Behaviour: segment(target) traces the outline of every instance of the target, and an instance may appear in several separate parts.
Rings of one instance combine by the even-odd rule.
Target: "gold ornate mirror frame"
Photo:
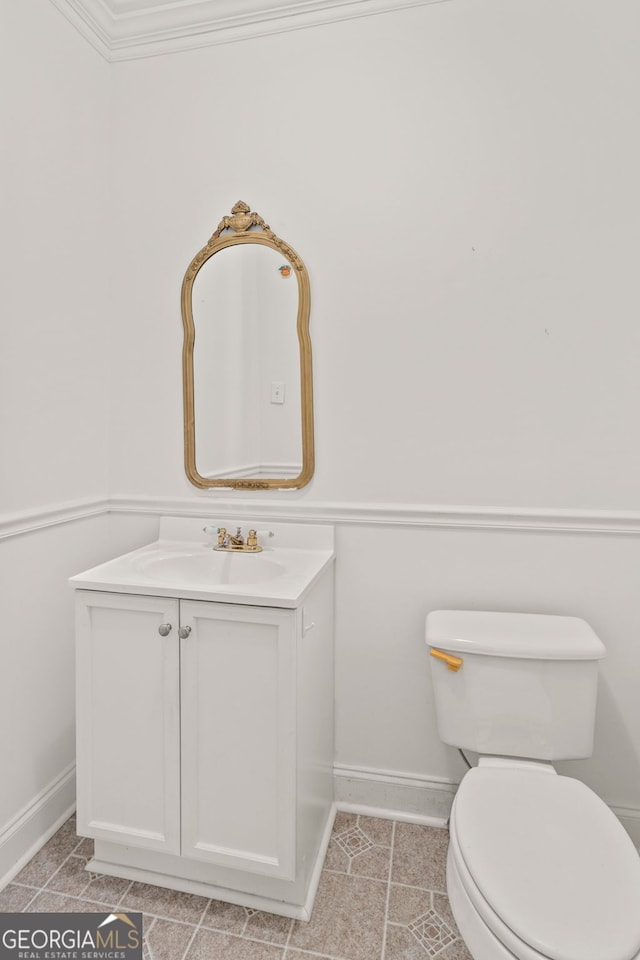
[[[232,208],[231,215],[224,217],[204,248],[199,251],[188,266],[182,285],[181,305],[184,330],[183,365],[184,447],[186,474],[191,483],[200,488],[271,489],[301,488],[309,482],[314,473],[314,448],[311,344],[309,333],[310,293],[309,277],[303,262],[291,246],[274,234],[267,223],[244,202],[240,201]],[[297,477],[265,478],[209,478],[201,475],[196,468],[194,361],[195,330],[192,295],[194,282],[200,270],[209,259],[223,249],[243,244],[262,244],[285,256],[295,272],[298,288],[297,332],[300,356],[300,382],[302,461],[301,471]]]

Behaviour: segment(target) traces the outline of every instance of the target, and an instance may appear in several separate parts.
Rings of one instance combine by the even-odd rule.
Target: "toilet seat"
[[[638,960],[640,953],[640,859],[628,836],[608,807],[580,781],[556,775],[550,767],[505,760],[474,767],[463,779],[452,807],[450,853],[463,889],[484,923],[515,957],[526,960]]]

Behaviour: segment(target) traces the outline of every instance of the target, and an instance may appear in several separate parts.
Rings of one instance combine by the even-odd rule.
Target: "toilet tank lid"
[[[458,654],[462,653],[515,658],[571,660],[598,660],[607,656],[604,645],[586,621],[577,617],[550,615],[461,610],[437,610],[429,613],[426,622],[426,641],[429,646],[440,647]]]

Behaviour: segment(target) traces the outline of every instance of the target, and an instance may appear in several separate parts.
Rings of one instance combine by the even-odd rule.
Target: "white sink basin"
[[[286,571],[282,563],[267,558],[260,554],[251,554],[215,552],[210,549],[206,552],[198,552],[163,555],[152,555],[140,558],[135,565],[143,576],[159,583],[184,587],[205,587],[217,585],[247,585],[264,583],[284,575]]]
[[[268,525],[274,536],[267,539],[260,553],[218,552],[213,549],[212,537],[203,537],[203,527],[211,525],[211,518],[161,518],[158,540],[70,578],[73,588],[223,602],[296,608],[326,566],[334,560],[334,531],[332,526],[285,523]],[[245,529],[255,528],[255,521],[217,516],[230,529],[240,524]]]

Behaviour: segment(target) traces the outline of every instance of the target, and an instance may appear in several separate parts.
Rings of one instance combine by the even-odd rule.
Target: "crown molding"
[[[111,61],[111,35],[110,31],[112,19],[111,14],[100,0],[49,0],[60,12],[107,61]]]
[[[392,12],[449,0],[157,0],[50,0],[54,5],[105,59],[111,62],[143,58],[318,26],[339,21]]]

